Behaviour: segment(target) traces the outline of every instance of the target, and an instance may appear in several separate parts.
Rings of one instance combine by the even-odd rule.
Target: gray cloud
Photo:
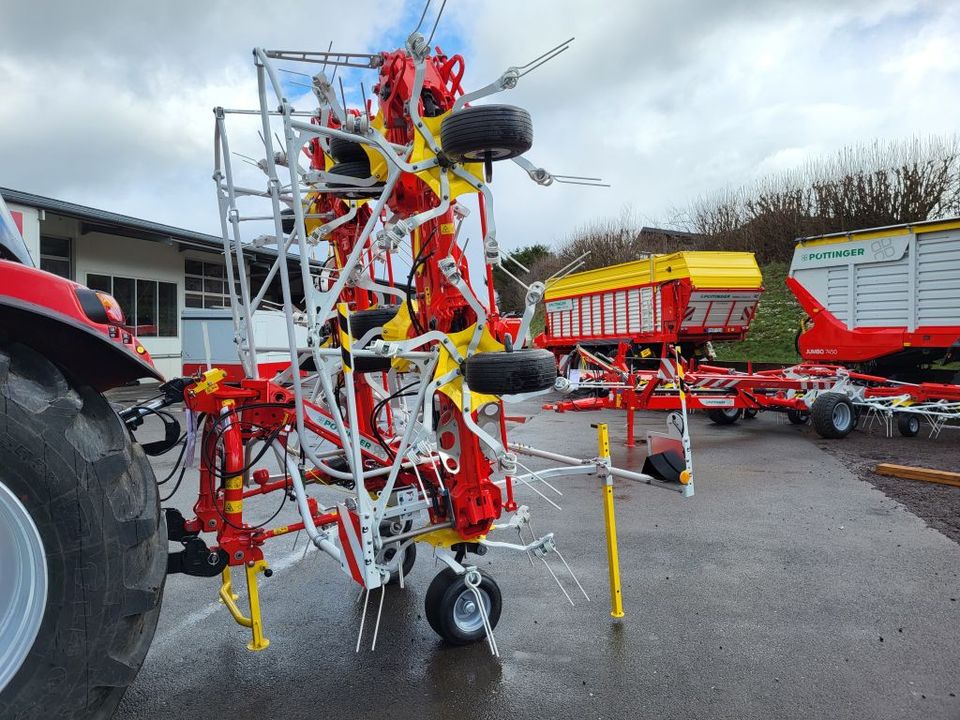
[[[957,4],[918,0],[777,0],[606,2],[475,2],[449,2],[443,21],[444,50],[466,55],[468,89],[490,82],[509,64],[524,62],[566,37],[578,37],[570,50],[494,100],[528,106],[534,117],[536,141],[530,159],[556,172],[602,175],[614,188],[535,187],[516,166],[498,166],[494,184],[500,240],[508,247],[556,240],[593,217],[619,213],[626,204],[648,222],[669,220],[672,212],[700,195],[745,182],[856,141],[954,131],[960,105],[960,65],[954,49],[960,34]],[[218,226],[210,181],[213,105],[253,106],[256,85],[249,53],[253,45],[323,49],[331,37],[341,49],[375,50],[383,36],[402,37],[412,9],[399,3],[355,2],[324,11],[323,4],[284,3],[226,2],[0,2],[0,85],[5,93],[0,109],[0,184],[212,232]],[[235,149],[258,156],[255,124],[235,139]],[[462,47],[452,46],[449,37],[460,36]]]

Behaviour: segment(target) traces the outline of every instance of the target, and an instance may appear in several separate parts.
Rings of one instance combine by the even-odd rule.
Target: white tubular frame
[[[461,179],[484,198],[487,230],[482,246],[487,265],[501,264],[490,187],[460,166],[439,161],[440,145],[419,114],[420,91],[424,82],[428,50],[422,34],[412,34],[406,48],[415,65],[414,91],[406,106],[414,128],[435,156],[411,163],[413,147],[394,144],[372,126],[366,114],[349,115],[323,71],[314,75],[312,88],[320,106],[313,112],[294,111],[280,82],[276,62],[326,62],[353,67],[377,68],[379,55],[254,50],[259,106],[256,110],[215,108],[214,171],[235,341],[246,378],[259,378],[258,351],[287,352],[295,365],[274,379],[288,387],[293,397],[295,431],[286,445],[274,442],[311,544],[346,568],[348,556],[356,560],[365,591],[382,586],[389,574],[377,558],[384,546],[396,544],[399,549],[429,533],[454,526],[452,520],[432,525],[427,512],[435,498],[427,493],[420,471],[435,472],[442,488],[439,466],[456,475],[460,467],[453,450],[441,450],[432,410],[439,388],[458,377],[459,368],[436,377],[442,347],[458,364],[476,353],[492,311],[474,292],[451,257],[439,262],[440,270],[476,315],[476,325],[465,350],[458,349],[444,333],[429,329],[404,341],[373,340],[379,333],[372,330],[353,340],[346,357],[337,349],[324,347],[324,328],[348,286],[407,301],[404,289],[379,283],[363,264],[365,254],[375,264],[428,222],[445,214],[452,207],[451,178]],[[516,480],[537,493],[534,482],[556,490],[546,479],[567,475],[614,474],[657,484],[655,479],[615,468],[598,459],[584,461],[523,446],[511,446],[473,417],[473,395],[464,381],[461,398],[463,426],[487,447],[506,477],[497,485]],[[373,357],[407,361],[406,385],[392,369],[384,382],[369,382],[377,398],[394,403],[395,450],[382,452],[361,435],[353,376],[345,374],[345,413],[333,379],[348,360]],[[315,192],[368,197],[370,217],[357,232],[353,247],[336,272],[311,263],[315,246],[358,217],[359,202],[350,200],[347,214],[335,218],[331,212],[305,215],[304,199]],[[316,138],[326,151],[332,139],[347,140],[375,150],[387,161],[384,182],[299,167],[303,147]],[[317,527],[307,495],[305,468],[309,465],[336,481],[353,484],[355,492],[335,504],[340,512],[357,513],[360,531],[348,539],[358,547],[347,550],[335,525]],[[233,115],[258,116],[265,158],[255,164],[266,176],[264,188],[237,185],[228,137],[227,118]],[[387,217],[387,203],[402,175],[439,170],[438,205],[409,217]],[[279,278],[287,344],[281,347],[257,348],[253,318],[275,279]],[[541,558],[556,549],[552,532],[537,538],[529,524],[529,511],[522,505],[509,521],[493,528],[516,528],[521,543],[482,539],[485,547],[512,550]],[[499,81],[457,100],[454,112],[468,101],[512,88],[520,77],[567,49],[569,40],[521,68],[510,68]],[[276,256],[260,288],[253,288],[248,277],[248,248],[276,247]],[[542,283],[527,286],[526,306],[515,348],[527,343],[535,308],[543,296]],[[442,547],[436,557],[467,579],[475,594],[479,573]],[[562,466],[519,474],[515,451],[555,460]],[[252,220],[273,220],[273,233],[244,242],[241,223]],[[567,176],[551,176],[520,159],[519,163],[537,183],[548,184]],[[269,201],[269,212],[240,214],[240,200]],[[402,469],[416,472],[420,486],[396,487]],[[383,521],[411,523],[405,532],[380,535]],[[293,285],[303,285],[303,311],[293,302]],[[283,210],[292,210],[293,232],[283,232]],[[307,429],[309,424],[323,423],[329,432],[325,439]],[[386,481],[377,495],[366,491],[374,477]],[[316,371],[303,377],[298,367],[310,359]],[[364,465],[364,452],[379,458],[380,466]],[[498,652],[486,617],[485,626],[492,652]],[[298,339],[297,324],[306,328],[306,347]],[[404,388],[417,386],[409,401],[399,394]],[[340,120],[339,129],[326,126],[331,116]],[[320,221],[308,236],[306,220]],[[381,222],[385,225],[375,239],[374,231]],[[348,469],[333,463],[340,457]]]

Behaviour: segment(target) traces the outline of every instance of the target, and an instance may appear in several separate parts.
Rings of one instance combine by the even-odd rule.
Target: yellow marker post
[[[624,617],[617,539],[614,500],[613,475],[607,470],[603,477],[604,508],[611,602],[611,617],[620,618]],[[610,466],[610,451],[608,429],[607,424],[597,424],[598,436],[598,456],[601,463],[605,466]]]

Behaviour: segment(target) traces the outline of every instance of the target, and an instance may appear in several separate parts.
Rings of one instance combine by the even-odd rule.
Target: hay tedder
[[[552,353],[531,346],[529,328],[544,286],[527,286],[526,309],[519,321],[501,318],[493,295],[492,268],[509,255],[498,244],[490,183],[495,162],[513,160],[541,185],[563,182],[598,184],[596,179],[552,175],[522,157],[534,139],[530,115],[518,106],[469,104],[514,87],[522,76],[567,49],[567,41],[473,93],[463,90],[464,59],[429,47],[429,40],[415,31],[401,50],[376,54],[255,50],[264,158],[255,164],[266,177],[266,188],[248,188],[237,180],[228,140],[227,118],[248,111],[215,109],[215,171],[229,286],[240,286],[232,302],[233,323],[244,377],[232,383],[215,367],[173,393],[198,423],[187,432],[201,455],[199,498],[192,519],[168,510],[171,537],[185,544],[172,563],[188,574],[223,577],[220,595],[238,622],[252,628],[251,650],[265,648],[255,591],[258,573],[268,570],[262,547],[270,539],[303,531],[318,550],[330,556],[365,594],[364,617],[371,590],[405,582],[419,545],[427,544],[443,568],[425,593],[425,615],[435,632],[452,644],[485,640],[498,653],[493,633],[501,613],[501,593],[495,579],[468,561],[493,549],[525,553],[544,562],[554,554],[573,577],[552,533],[537,535],[531,530],[529,509],[515,500],[517,483],[548,499],[534,484],[552,489],[546,478],[582,474],[653,479],[609,466],[609,457],[584,461],[509,442],[503,399],[551,390],[557,375]],[[288,342],[283,347],[257,348],[251,320],[276,272],[280,280]],[[244,499],[267,493],[287,494],[296,501],[300,521],[279,527],[249,524],[244,517]],[[487,292],[476,291],[460,236],[471,198],[477,198]],[[372,93],[378,98],[351,109],[325,73],[343,67],[375,71]],[[277,245],[278,258],[259,289],[249,287],[244,252],[247,243]],[[286,96],[283,73],[309,78],[316,111],[296,112]],[[244,616],[233,600],[230,567],[244,566],[250,595],[250,616]],[[289,352],[290,368],[269,379],[258,368],[258,352]],[[533,472],[519,461],[518,453],[567,462],[559,467]],[[241,231],[244,221],[266,217],[274,226],[249,241]],[[301,274],[293,284],[286,258],[299,255]],[[689,470],[681,486],[667,486],[689,496],[694,490]],[[318,269],[311,261],[322,242],[327,252]],[[372,636],[375,645],[383,606],[382,593]],[[326,488],[323,501],[308,494],[308,487]],[[268,206],[265,215],[245,208],[257,204]],[[256,465],[273,456],[275,470]],[[216,536],[215,545],[207,545],[202,534]],[[515,540],[494,539],[498,529]]]
[[[492,653],[503,600],[497,582],[469,559],[496,550],[520,553],[544,564],[572,604],[549,559],[555,556],[579,587],[552,534],[535,534],[514,490],[534,492],[550,504],[551,477],[591,474],[600,478],[611,531],[614,475],[693,495],[688,438],[680,485],[611,466],[603,425],[597,457],[582,460],[509,441],[503,401],[551,389],[558,373],[552,352],[531,346],[529,328],[544,285],[527,286],[526,309],[519,321],[501,318],[494,299],[491,269],[509,255],[498,246],[490,183],[495,162],[512,160],[537,183],[599,184],[590,178],[552,175],[523,158],[533,139],[530,115],[514,105],[471,104],[514,87],[524,75],[568,49],[568,41],[473,92],[464,92],[464,58],[445,55],[417,30],[400,50],[375,54],[254,50],[260,107],[215,110],[215,184],[222,228],[233,332],[241,368],[208,367],[162,384],[158,397],[115,414],[99,392],[138,377],[158,375],[112,298],[35,269],[11,223],[0,214],[3,332],[0,338],[0,538],[17,582],[0,585],[0,713],[81,717],[109,715],[138,671],[155,630],[164,577],[171,573],[219,579],[219,597],[239,624],[250,629],[250,650],[266,648],[257,579],[272,574],[263,549],[270,541],[300,533],[359,586],[364,605],[355,647],[360,650],[370,591],[381,589],[371,639],[375,647],[387,585],[405,587],[418,547],[428,546],[442,568],[424,593],[426,619],[443,640],[456,645],[486,640]],[[185,472],[198,466],[199,483],[192,513],[160,508],[152,471],[143,453],[158,455],[180,447],[166,499],[183,500]],[[227,119],[257,120],[263,153],[252,181],[241,179],[229,145]],[[477,291],[460,234],[474,198],[481,231],[487,292]],[[285,328],[277,347],[260,347],[253,322],[273,281],[279,281],[283,303],[271,316]],[[267,495],[295,504],[299,519],[283,525],[251,521],[249,503]],[[332,80],[337,71],[373,73],[372,98],[350,108]],[[260,287],[251,286],[247,249],[275,245],[279,254]],[[165,438],[139,447],[130,437],[151,416],[163,420]],[[299,81],[306,76],[315,111],[295,110],[287,94]],[[244,569],[250,610],[241,610],[230,571]],[[622,614],[611,541],[612,614]],[[534,472],[517,458],[524,454],[560,463]],[[87,632],[81,639],[70,635],[80,612]],[[185,407],[185,432],[169,409],[180,404]],[[278,353],[289,359],[278,374]],[[181,547],[168,554],[168,539]]]

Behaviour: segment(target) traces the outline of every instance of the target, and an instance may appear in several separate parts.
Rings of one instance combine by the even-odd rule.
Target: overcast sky
[[[447,54],[462,53],[467,61],[466,88],[476,88],[493,80],[510,64],[523,64],[566,37],[577,36],[570,50],[495,100],[528,107],[534,119],[535,141],[529,159],[553,172],[601,176],[613,186],[607,189],[535,185],[513,164],[497,166],[494,184],[500,241],[508,248],[536,242],[554,243],[584,222],[629,208],[646,224],[664,223],[692,200],[857,142],[956,132],[960,110],[960,3],[944,0],[607,0],[603,2],[449,0],[437,37]],[[190,0],[97,0],[93,2],[0,0],[0,185],[203,231],[219,232],[212,182],[212,106],[254,107],[256,89],[250,48],[325,49],[331,39],[340,50],[371,51],[396,48],[417,22],[422,3],[376,2],[323,3]],[[258,156],[255,124],[234,128],[234,148]]]

